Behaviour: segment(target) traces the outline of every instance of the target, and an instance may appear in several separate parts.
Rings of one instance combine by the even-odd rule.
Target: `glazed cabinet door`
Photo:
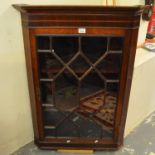
[[[123,60],[125,56],[125,50],[124,46],[127,41],[124,30],[120,31],[97,29],[95,30],[90,28],[86,34],[79,34],[78,29],[59,29],[55,30],[49,29],[36,29],[31,31],[31,35],[32,59],[33,66],[35,66],[34,75],[37,94],[37,101],[36,105],[41,122],[39,126],[40,138],[43,141],[49,141],[56,144],[61,142],[61,145],[69,146],[73,144],[77,144],[94,145],[99,146],[105,143],[114,144],[117,138],[116,133],[117,128],[116,124],[120,115],[117,111],[123,103],[117,105],[123,97],[119,97],[120,91],[122,87],[121,85]]]

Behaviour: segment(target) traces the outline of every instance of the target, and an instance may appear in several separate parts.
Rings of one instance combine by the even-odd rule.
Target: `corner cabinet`
[[[142,10],[142,6],[124,7],[83,6],[42,6],[20,5],[12,5],[21,12],[27,70],[31,103],[34,129],[34,135],[35,143],[42,149],[82,149],[107,150],[117,149],[122,145],[129,97],[132,77],[135,54],[136,50],[138,29],[140,21],[140,17]]]

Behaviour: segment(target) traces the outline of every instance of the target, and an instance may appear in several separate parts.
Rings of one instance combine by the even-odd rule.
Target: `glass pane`
[[[112,93],[117,94],[117,93],[119,89],[119,83],[113,82],[109,83],[107,83],[107,91]]]
[[[68,62],[76,53],[78,50],[78,39],[77,37],[73,37],[69,36],[70,37],[66,36],[63,36],[65,37],[53,37],[52,42],[52,44],[53,42],[52,47],[54,51],[64,62]]]
[[[107,38],[105,37],[82,37],[82,50],[85,55],[89,58],[91,62],[94,62],[98,60],[96,59],[99,59],[107,50]]]
[[[37,46],[38,50],[46,50],[50,49],[50,40],[48,36],[38,36],[37,39]]]
[[[102,90],[94,94],[84,98],[85,99],[81,99],[80,110],[80,112],[84,113],[84,115],[88,115],[86,116],[90,117],[97,111],[98,111],[99,108],[103,106],[105,97],[105,92],[106,91]]]
[[[63,66],[52,54],[52,53],[39,52],[38,54],[39,68],[40,74],[40,78],[48,78],[52,79],[60,72],[63,67]]]
[[[56,79],[55,84],[55,103],[58,109],[59,109],[63,111],[71,111],[78,106],[79,102],[78,104],[78,82],[76,78],[67,70],[66,70]]]
[[[55,137],[56,135],[56,130],[59,123],[65,119],[65,115],[57,110],[56,108],[52,107],[51,108],[47,107],[49,108],[44,108],[43,113],[44,118],[43,116],[44,122],[43,120],[44,124],[44,132],[46,137]]]
[[[123,37],[111,37],[110,40],[110,48],[108,49],[113,50],[122,50],[123,44]]]
[[[52,107],[53,103],[53,93],[52,86],[52,82],[41,81],[40,83],[41,91],[41,100],[42,104],[50,104]]]
[[[80,56],[78,56],[71,64],[70,66],[73,71],[75,72],[78,77],[81,77],[90,67],[90,65],[85,61],[87,60],[83,60],[85,59]]]
[[[88,119],[87,118],[84,114],[83,116],[82,113],[76,112],[78,113],[74,113],[71,117],[71,120],[78,126],[79,134],[80,132],[80,137],[91,138],[100,138],[102,134],[102,130],[100,126],[93,121]]]
[[[117,54],[119,53],[108,53],[108,55],[106,55],[106,56],[97,66],[97,68],[106,79],[119,79],[120,72],[121,66],[122,55],[121,53]]]
[[[60,137],[78,137],[79,136],[77,127],[71,120],[67,119],[63,121],[57,128],[57,135]]]
[[[81,82],[80,92],[80,96],[81,98],[86,97],[90,95],[94,95],[95,94],[99,91],[104,89],[104,80],[102,79],[101,78],[96,71],[93,70],[87,75],[86,76]]]
[[[56,137],[56,130],[50,127],[45,127],[44,129],[45,137]]]
[[[65,116],[64,114],[59,111],[55,108],[45,108],[43,113],[44,115],[44,124],[47,126],[51,126],[56,127],[60,122],[64,120]]]

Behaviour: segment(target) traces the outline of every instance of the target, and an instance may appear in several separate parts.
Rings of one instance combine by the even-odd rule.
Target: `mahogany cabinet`
[[[15,8],[21,12],[26,61],[33,120],[35,142],[41,149],[81,149],[108,150],[116,149],[122,145],[129,97],[137,42],[137,37],[141,14],[142,10],[142,6],[124,7],[83,6],[42,6],[20,5],[14,5]]]

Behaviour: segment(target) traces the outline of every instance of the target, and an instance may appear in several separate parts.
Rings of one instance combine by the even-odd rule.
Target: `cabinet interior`
[[[99,36],[83,35],[36,35],[36,39],[38,63],[40,86],[41,101],[44,129],[44,133],[45,137],[78,137],[101,139],[108,138],[112,139],[114,135],[115,113],[117,106],[117,98],[119,90],[120,74],[122,63],[122,59],[124,39],[122,36],[107,36],[97,35]]]

